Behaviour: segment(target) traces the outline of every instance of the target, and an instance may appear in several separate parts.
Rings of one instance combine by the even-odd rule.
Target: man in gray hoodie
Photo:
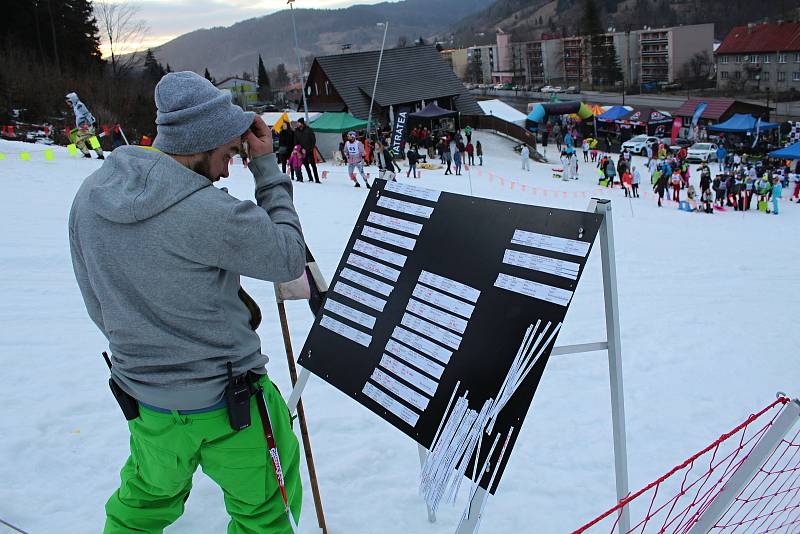
[[[123,146],[112,152],[101,168],[86,178],[76,195],[69,217],[69,235],[74,271],[90,317],[107,338],[112,355],[112,381],[140,408],[129,422],[131,455],[121,472],[121,486],[107,502],[105,532],[160,532],[181,515],[197,465],[222,487],[231,521],[228,532],[290,532],[300,513],[301,493],[298,446],[285,403],[268,378],[259,337],[251,327],[251,311],[240,296],[240,275],[276,283],[298,279],[305,266],[305,246],[300,223],[292,201],[292,182],[281,172],[272,153],[271,133],[261,118],[232,104],[231,97],[194,72],[179,72],[165,75],[155,89],[157,136],[152,147]],[[256,203],[236,199],[212,184],[228,174],[228,164],[244,140],[249,147]],[[234,431],[224,399],[230,376],[246,376],[250,383],[250,427]],[[266,417],[261,418],[258,394],[266,400]],[[264,439],[269,427],[276,443]]]

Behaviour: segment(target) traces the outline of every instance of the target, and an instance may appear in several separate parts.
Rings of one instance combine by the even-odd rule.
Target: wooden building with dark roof
[[[470,115],[483,115],[482,111],[473,97],[434,47],[422,45],[384,50],[374,102],[373,117],[383,124],[388,124],[391,116],[405,105],[412,113],[433,101],[443,108]],[[305,86],[309,111],[346,111],[358,118],[367,120],[380,51],[371,51],[315,57]]]

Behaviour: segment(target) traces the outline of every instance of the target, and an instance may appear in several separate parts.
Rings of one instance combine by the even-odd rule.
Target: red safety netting
[[[652,483],[622,500],[614,507],[573,532],[577,534],[588,532],[616,532],[622,509],[626,507],[630,511],[631,526],[627,533],[687,533],[719,494],[725,484],[743,463],[789,401],[787,397],[781,397],[761,411],[752,415],[744,422]],[[795,534],[800,532],[800,431],[788,433],[709,532],[718,533],[784,533]]]

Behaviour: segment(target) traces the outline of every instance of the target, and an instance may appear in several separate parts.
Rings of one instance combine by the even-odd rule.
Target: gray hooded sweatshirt
[[[263,373],[268,358],[261,353],[260,338],[249,326],[250,313],[238,296],[240,275],[273,282],[284,282],[299,278],[305,266],[305,246],[299,220],[293,205],[290,179],[279,171],[274,154],[257,158],[248,165],[255,178],[256,203],[239,200],[212,185],[210,181],[157,150],[126,145],[113,151],[101,168],[86,178],[76,195],[69,217],[69,235],[74,271],[90,317],[109,340],[113,365],[112,375],[124,390],[144,403],[168,409],[201,409],[221,402],[226,384],[226,362],[232,362],[235,375],[250,370]]]

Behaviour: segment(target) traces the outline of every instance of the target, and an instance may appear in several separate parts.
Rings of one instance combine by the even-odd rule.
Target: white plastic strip
[[[425,271],[422,271],[418,280],[428,285],[472,302],[476,302],[481,292],[476,289],[451,279]]]
[[[452,349],[456,350],[460,347],[461,337],[431,323],[408,313],[405,313],[401,320],[401,324],[432,339],[436,339]]]
[[[380,241],[409,250],[413,250],[416,243],[415,239],[400,235],[395,233],[365,225],[362,230],[362,236]]]
[[[461,318],[446,312],[439,310],[412,298],[409,301],[406,309],[414,313],[439,325],[455,331],[462,335],[466,329],[467,325],[467,321]]]
[[[374,224],[406,233],[415,235],[419,235],[424,225],[414,222],[371,211],[367,218],[367,221]]]
[[[438,380],[440,379],[445,367],[441,365],[392,339],[390,339],[386,346],[386,351],[410,364],[428,374]]]
[[[405,264],[406,256],[404,255],[389,251],[382,248],[357,239],[352,249],[373,257],[387,262],[402,268]]]
[[[503,263],[541,272],[576,280],[577,278],[580,265],[576,263],[524,252],[506,249],[503,259]]]
[[[367,382],[362,390],[365,395],[373,400],[387,410],[395,415],[408,424],[413,427],[417,424],[419,418],[419,414],[404,405],[387,394],[371,383]]]
[[[374,369],[371,379],[378,384],[401,399],[407,402],[419,410],[424,411],[427,407],[430,399],[424,395],[401,383],[391,376],[379,369]]]
[[[387,209],[424,218],[429,218],[433,212],[433,208],[392,198],[383,195],[377,202],[377,206]]]
[[[370,329],[374,327],[376,319],[372,316],[338,302],[329,297],[326,300],[324,308],[327,310]]]
[[[438,201],[440,195],[440,191],[433,190],[416,186],[405,184],[398,182],[388,182],[384,188],[385,191],[401,194],[435,202]]]
[[[474,311],[475,306],[462,301],[430,288],[424,285],[417,284],[413,291],[413,296],[456,314],[469,319]]]
[[[348,256],[347,263],[350,265],[360,268],[383,278],[396,282],[400,275],[400,271],[387,266],[370,259],[354,253],[352,253]]]
[[[585,257],[589,253],[590,243],[576,240],[521,230],[515,230],[511,243],[558,252],[581,257]]]
[[[443,364],[447,365],[452,355],[452,351],[449,350],[410,331],[399,326],[396,326],[392,334],[392,337],[434,358]]]
[[[393,286],[377,280],[347,268],[344,268],[340,274],[341,277],[388,297],[393,290]]]
[[[501,273],[500,273],[494,285],[496,287],[514,292],[530,297],[550,302],[559,305],[564,306],[568,305],[573,294],[572,291],[567,290]]]
[[[389,355],[383,354],[380,361],[380,366],[424,392],[433,397],[438,386],[438,382],[434,381]]]
[[[371,336],[336,320],[324,314],[319,325],[335,333],[351,340],[365,347],[369,346],[372,340]]]
[[[334,286],[333,291],[371,308],[381,312],[383,311],[386,301],[378,297],[372,295],[346,284],[340,280]]]

